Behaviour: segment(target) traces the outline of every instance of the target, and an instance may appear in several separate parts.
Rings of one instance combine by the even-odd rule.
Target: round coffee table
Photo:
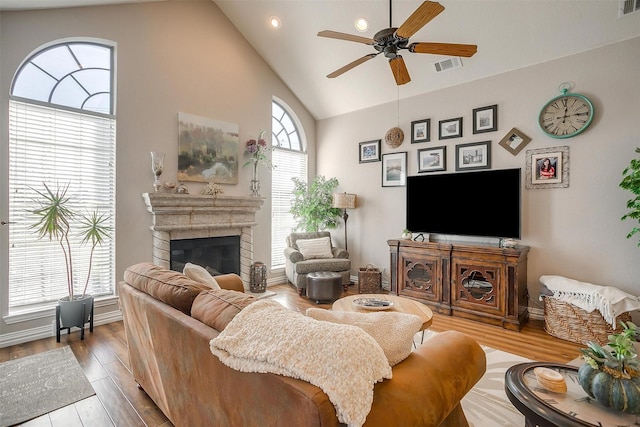
[[[508,369],[505,375],[505,392],[510,401],[525,417],[525,427],[553,427],[557,426],[568,427],[604,427],[633,426],[640,422],[640,418],[635,415],[622,413],[603,406],[593,399],[589,398],[578,382],[577,376],[578,368],[573,366],[558,364],[538,362],[516,364]],[[553,393],[539,387],[534,371],[535,367],[545,367],[559,372],[565,379],[567,386],[567,393]]]
[[[367,313],[376,311],[371,311],[353,304],[353,300],[360,298],[368,298],[385,299],[393,302],[393,306],[383,311],[407,313],[417,315],[423,320],[423,324],[420,330],[424,331],[431,325],[433,314],[430,308],[419,302],[406,298],[388,294],[358,294],[341,298],[335,301],[332,306],[332,311],[355,312],[360,312]]]

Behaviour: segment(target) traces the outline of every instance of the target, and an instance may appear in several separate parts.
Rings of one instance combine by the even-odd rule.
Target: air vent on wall
[[[458,57],[453,57],[434,63],[435,68],[437,72],[447,71],[451,69],[458,68],[462,67],[462,60]]]
[[[619,0],[619,17],[621,17],[633,13],[640,12],[640,0]]]

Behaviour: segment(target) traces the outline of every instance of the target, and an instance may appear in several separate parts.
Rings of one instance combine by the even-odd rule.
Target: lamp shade
[[[344,192],[345,193],[333,193],[333,200],[332,205],[334,208],[347,209],[356,209],[356,198],[357,198],[356,194],[352,194]]]

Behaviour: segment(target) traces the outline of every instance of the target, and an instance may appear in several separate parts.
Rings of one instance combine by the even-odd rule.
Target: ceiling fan
[[[346,65],[327,75],[328,78],[334,78],[375,57],[382,52],[388,60],[397,85],[402,85],[411,81],[406,65],[399,51],[405,49],[413,53],[434,54],[452,56],[471,57],[477,52],[477,45],[444,43],[422,42],[409,43],[408,39],[445,9],[439,2],[424,1],[400,27],[392,27],[391,16],[392,4],[389,0],[389,28],[378,31],[373,39],[329,30],[319,31],[318,36],[361,43],[373,46],[377,52],[366,55]]]

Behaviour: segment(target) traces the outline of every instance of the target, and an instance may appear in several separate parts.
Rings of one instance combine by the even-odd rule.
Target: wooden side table
[[[608,427],[633,426],[640,425],[640,417],[631,414],[627,414],[605,407],[589,397],[579,384],[577,377],[578,368],[574,366],[539,362],[516,364],[508,369],[505,375],[505,392],[510,401],[525,417],[525,427],[553,427],[557,426],[566,427]],[[565,379],[567,386],[567,393],[553,393],[539,387],[534,371],[535,367],[545,367],[559,372]]]

